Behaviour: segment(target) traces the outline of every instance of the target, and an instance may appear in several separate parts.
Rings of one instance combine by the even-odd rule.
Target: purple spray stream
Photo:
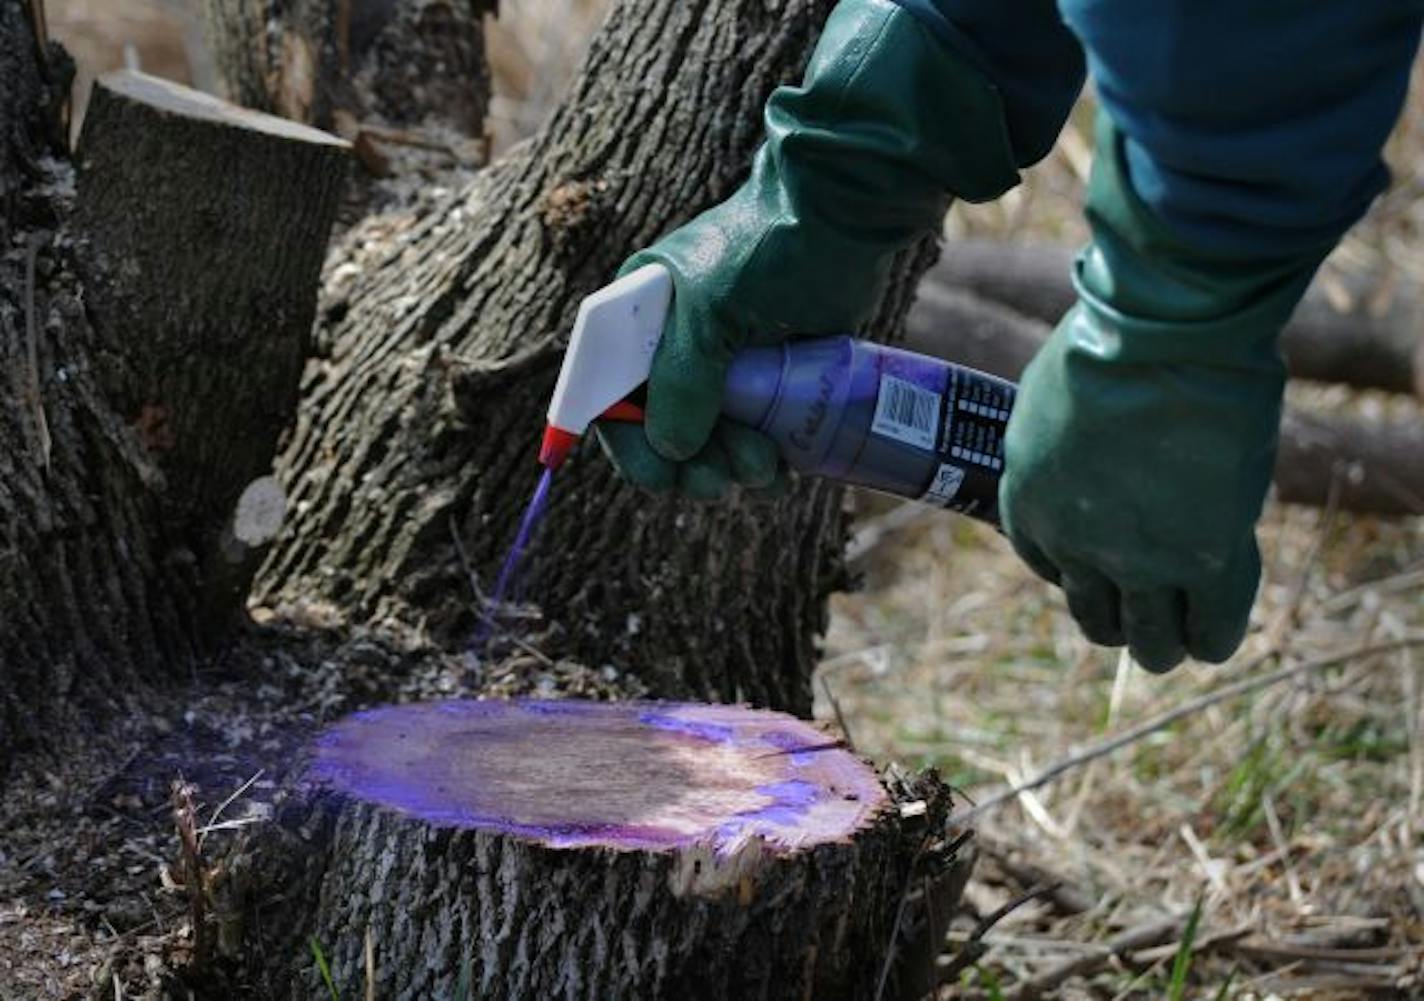
[[[518,571],[530,539],[547,507],[554,472],[553,468],[545,467],[525,512],[515,539],[506,557],[496,580],[494,591],[489,597],[471,646],[476,652],[484,646],[493,630],[495,617],[517,579]]]

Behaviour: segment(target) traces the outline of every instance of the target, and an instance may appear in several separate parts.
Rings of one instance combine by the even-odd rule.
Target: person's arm
[[[866,319],[881,295],[893,254],[940,226],[950,198],[987,201],[1017,183],[1019,168],[1047,150],[1081,83],[1081,54],[1063,29],[1050,0],[1034,0],[1023,7],[1047,18],[1019,20],[1018,32],[1043,31],[1055,38],[1078,73],[1057,74],[1046,87],[1068,88],[1055,98],[1058,114],[1018,109],[987,70],[995,61],[960,36],[947,35],[925,14],[885,0],[840,0],[826,26],[801,85],[778,88],[765,107],[766,141],[755,157],[748,181],[728,199],[629,259],[622,271],[656,261],[671,270],[675,300],[649,379],[646,426],[601,424],[598,437],[622,474],[648,489],[677,489],[694,497],[719,498],[733,481],[757,488],[771,483],[778,468],[772,443],[754,431],[718,418],[727,362],[739,347],[800,336],[851,332]]]
[[[1315,4],[1297,9],[1273,0],[1165,0],[1144,18],[1132,4],[1102,0],[1063,0],[1065,16],[1084,43],[1103,107],[1087,211],[1094,239],[1076,262],[1078,301],[1025,373],[1008,432],[1000,504],[1006,532],[1021,555],[1043,576],[1063,587],[1071,611],[1090,640],[1129,647],[1141,665],[1166,670],[1188,655],[1214,663],[1232,655],[1245,634],[1261,571],[1254,530],[1270,482],[1285,375],[1276,338],[1321,261],[1387,182],[1379,152],[1399,111],[1420,32],[1419,4]]]

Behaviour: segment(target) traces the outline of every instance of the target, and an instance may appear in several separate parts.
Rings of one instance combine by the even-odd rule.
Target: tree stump
[[[240,613],[251,565],[274,526],[238,511],[244,492],[270,470],[279,433],[293,415],[329,227],[346,174],[346,144],[310,129],[236,108],[150,76],[118,74],[99,85],[81,140],[79,177],[65,150],[59,112],[69,79],[62,49],[41,45],[35,29],[38,4],[0,0],[0,779],[17,749],[54,750],[87,741],[98,721],[128,717],[150,681],[190,677],[195,658],[216,648]]]
[[[234,549],[220,544],[243,490],[271,471],[277,437],[293,418],[316,309],[316,288],[346,174],[349,144],[320,130],[239,107],[143,72],[119,71],[97,81],[78,146],[79,170],[76,220],[86,238],[83,257],[89,277],[88,296],[112,345],[100,370],[109,399],[135,430],[163,479],[160,491],[171,538],[194,556],[203,582],[204,604],[200,617],[218,626],[240,608],[259,553],[246,554],[233,564]]]
[[[390,999],[454,998],[461,983],[483,1001],[616,999],[620,1001],[921,998],[932,988],[933,960],[972,863],[972,851],[943,831],[949,795],[931,778],[914,790],[889,790],[872,769],[817,728],[781,713],[691,703],[460,700],[403,705],[360,712],[328,728],[315,739],[285,802],[238,849],[228,868],[245,890],[246,955],[259,957],[263,996],[310,999],[324,991],[310,943],[316,941],[343,996],[359,996],[373,966],[375,996]]]

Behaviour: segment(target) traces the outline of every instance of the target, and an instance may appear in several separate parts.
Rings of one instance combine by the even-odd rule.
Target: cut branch
[[[354,993],[366,967],[366,932],[374,945],[377,997],[451,997],[462,966],[470,967],[475,995],[493,1001],[561,997],[787,1001],[868,999],[878,983],[888,945],[900,957],[886,999],[919,1000],[934,986],[904,974],[931,970],[942,941],[912,934],[930,906],[942,911],[955,901],[906,895],[910,886],[962,887],[973,849],[942,836],[947,793],[933,782],[917,790],[926,809],[901,811],[873,771],[845,750],[823,748],[825,733],[785,715],[733,707],[664,703],[456,701],[405,705],[358,714],[323,731],[276,822],[251,829],[226,866],[258,881],[245,891],[247,955],[264,957],[257,972],[269,998],[307,998],[322,992],[305,943],[319,941],[342,992]]]
[[[1424,368],[1420,368],[1424,314],[1415,298],[1396,293],[1380,315],[1374,314],[1368,295],[1352,295],[1352,308],[1341,311],[1318,284],[1309,291],[1284,332],[1281,344],[1293,377],[1424,395]],[[1054,245],[976,240],[955,241],[926,279],[922,295],[930,290],[955,289],[971,292],[1043,322],[1054,323],[1076,301],[1071,282],[1073,249]],[[931,297],[926,308],[932,310],[935,302]]]

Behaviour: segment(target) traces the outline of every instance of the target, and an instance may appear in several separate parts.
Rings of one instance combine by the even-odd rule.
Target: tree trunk
[[[1424,430],[1416,424],[1371,422],[1337,415],[1313,415],[1288,407],[1282,419],[1280,444],[1273,478],[1280,501],[1324,507],[1333,501],[1345,510],[1393,516],[1424,514]],[[956,287],[926,281],[908,319],[906,343],[909,348],[1016,380],[1051,331],[1048,324]]]
[[[483,18],[495,12],[498,0],[295,0],[275,6],[266,0],[202,0],[209,43],[228,97],[241,104],[333,131],[352,141],[369,178],[428,171],[463,161],[487,159],[486,119],[492,85],[485,53]],[[388,192],[363,180],[353,189],[353,203],[366,204]]]
[[[1354,305],[1346,311],[1336,307],[1318,283],[1310,290],[1283,332],[1281,343],[1292,377],[1424,395],[1424,341],[1420,341],[1424,315],[1414,297],[1396,293],[1379,316],[1373,312],[1367,294],[1353,295]],[[925,281],[925,290],[959,289],[1005,305],[1026,316],[1052,324],[1076,301],[1071,282],[1073,249],[1045,244],[1004,243],[982,239],[957,242],[952,253],[946,253]]]
[[[760,109],[771,88],[798,75],[830,0],[711,0],[697,4],[629,1],[614,6],[566,100],[542,133],[483,174],[458,197],[427,211],[408,229],[379,216],[347,235],[330,262],[317,359],[308,370],[298,424],[280,466],[295,512],[259,579],[259,595],[272,604],[329,603],[360,621],[415,608],[435,633],[459,639],[475,621],[458,552],[461,542],[486,582],[509,544],[539,471],[535,458],[545,406],[579,299],[607,281],[628,253],[727,194],[742,178],[761,135]],[[823,484],[805,484],[777,504],[741,500],[715,507],[647,497],[622,484],[590,442],[559,472],[550,511],[528,560],[528,590],[544,615],[543,625],[522,626],[553,656],[633,671],[658,696],[742,700],[808,714],[816,637],[824,626],[826,596],[843,583],[841,491]],[[905,256],[871,331],[882,337],[892,330],[934,248],[927,242]],[[372,256],[369,246],[385,239],[389,252]]]
[[[217,641],[216,625],[230,620],[242,597],[241,576],[214,590],[211,559],[245,483],[271,464],[279,424],[260,392],[264,378],[276,404],[289,403],[303,338],[315,303],[315,279],[343,167],[330,139],[305,137],[266,147],[260,137],[293,130],[289,124],[240,112],[225,120],[211,108],[172,100],[181,89],[139,87],[127,76],[102,91],[84,146],[89,161],[78,182],[80,210],[73,211],[75,175],[62,146],[58,115],[65,60],[53,47],[41,59],[22,0],[0,0],[0,609],[0,771],[17,748],[59,746],[82,737],[89,722],[123,710],[139,679],[173,676]],[[254,160],[286,170],[307,163],[290,186],[262,181]]]
[[[119,345],[142,330],[142,341],[105,358],[100,371],[109,401],[137,431],[166,487],[160,497],[170,546],[194,554],[204,586],[197,603],[199,619],[221,630],[242,606],[257,559],[217,544],[246,485],[271,472],[274,444],[294,413],[316,305],[314,295],[342,186],[349,148],[331,135],[275,117],[252,113],[145,74],[121,71],[98,80],[78,145],[79,193],[75,225],[87,237],[80,254],[92,276],[88,298],[101,330]]]
[[[261,995],[272,1000],[316,997],[325,992],[308,943],[318,942],[341,995],[405,999],[477,997],[491,1001],[618,999],[696,1001],[921,999],[933,989],[933,962],[972,862],[972,849],[943,830],[949,794],[932,780],[888,791],[872,770],[815,728],[785,715],[742,708],[668,703],[447,701],[411,704],[359,714],[322,731],[273,824],[260,826],[223,864],[240,889],[247,959]]]

